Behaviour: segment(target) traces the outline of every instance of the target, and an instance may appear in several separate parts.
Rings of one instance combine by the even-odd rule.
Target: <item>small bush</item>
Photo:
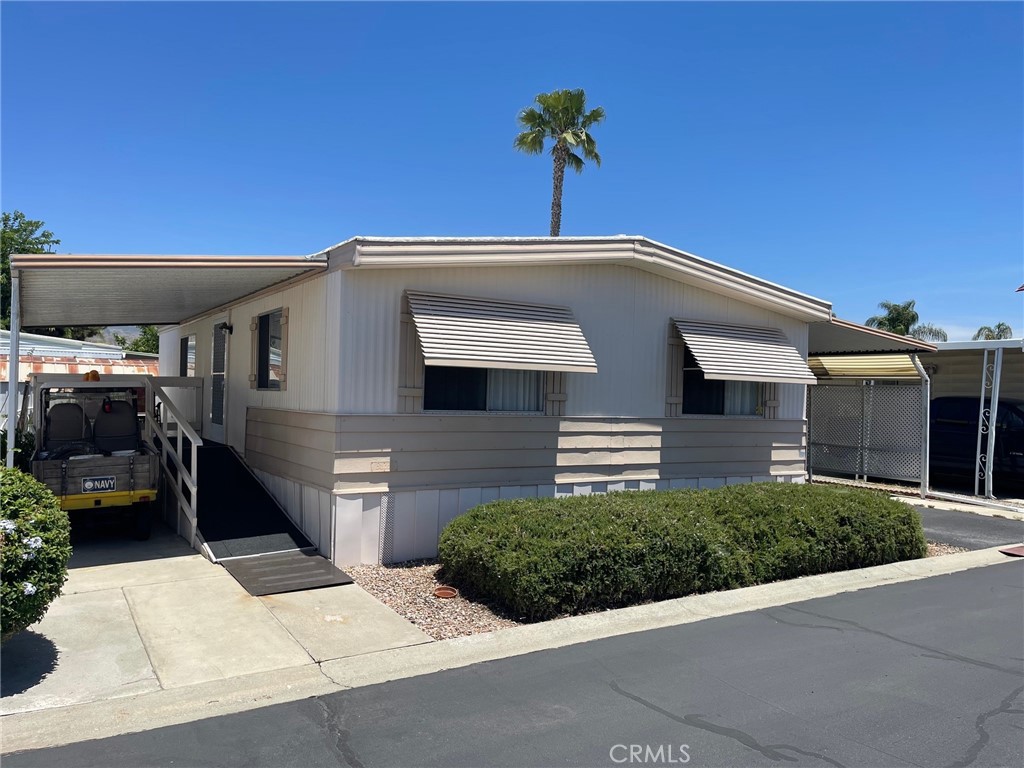
[[[58,596],[67,577],[67,566],[71,554],[69,521],[58,500],[44,485],[19,470],[0,468],[0,546],[2,550],[0,584],[0,640],[4,641],[42,618],[51,602]]]
[[[926,556],[926,542],[918,514],[912,507],[871,491],[807,485],[762,483],[730,486],[713,490],[645,491],[561,498],[502,500],[479,506],[451,522],[441,534],[439,552],[445,578],[467,592],[491,599],[513,615],[534,620],[816,574],[876,565]]]

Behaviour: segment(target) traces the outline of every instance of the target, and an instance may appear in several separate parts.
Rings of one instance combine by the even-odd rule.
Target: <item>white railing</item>
[[[192,418],[188,418],[175,403],[176,399],[181,403],[181,398],[172,398],[164,388],[195,390],[191,392],[191,403],[201,403],[202,379],[179,377],[155,377],[148,379],[146,413],[146,432],[157,439],[161,464],[167,487],[174,493],[176,504],[175,517],[178,534],[189,541],[194,549],[197,545],[198,448],[204,443],[193,425],[201,423],[201,416],[197,416],[198,407],[193,407]],[[185,450],[185,439],[188,443],[190,461],[187,467],[182,458]],[[182,519],[183,515],[188,529],[187,533],[182,531]]]

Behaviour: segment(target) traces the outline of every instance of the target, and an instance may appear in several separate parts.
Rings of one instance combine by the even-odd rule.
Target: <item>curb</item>
[[[899,501],[914,507],[922,507],[946,511],[952,511],[981,516],[1000,518],[1024,522],[1024,512],[1018,512],[1007,510],[987,508],[979,505],[972,505],[961,503],[941,501],[932,499],[926,499],[897,496],[889,496],[893,500]]]
[[[341,691],[627,634],[680,625],[817,598],[942,575],[1014,561],[994,548],[808,577],[606,611],[464,637],[372,653],[196,685],[62,707],[6,715],[1,719],[4,753],[46,748],[175,725]]]

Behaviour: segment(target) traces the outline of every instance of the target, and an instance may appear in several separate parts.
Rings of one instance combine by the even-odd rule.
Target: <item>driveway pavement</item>
[[[40,766],[308,766],[612,766],[626,764],[716,766],[945,766],[953,768],[1024,765],[1024,640],[1019,629],[1024,621],[1024,561],[1009,561],[997,565],[591,642],[134,734],[5,756],[5,768]]]
[[[259,598],[252,597],[220,566],[209,562],[166,528],[160,528],[147,543],[98,536],[76,544],[67,584],[42,621],[5,644],[0,662],[0,715],[134,696],[149,692],[218,681],[277,670],[314,666],[319,662],[433,641],[426,635],[357,586],[351,585]]]
[[[928,540],[972,550],[976,550],[1009,544],[1021,544],[1024,539],[1024,521],[959,511],[917,506]]]

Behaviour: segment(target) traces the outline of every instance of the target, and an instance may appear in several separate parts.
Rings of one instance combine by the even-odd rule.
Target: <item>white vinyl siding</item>
[[[341,306],[340,371],[344,371],[344,386],[336,390],[341,413],[396,413],[404,398],[406,412],[415,412],[417,396],[413,390],[421,383],[412,375],[400,378],[400,360],[407,359],[400,342],[414,333],[413,320],[404,321],[402,305],[405,289],[464,295],[475,295],[572,307],[573,315],[583,330],[600,371],[596,376],[563,372],[559,396],[565,400],[544,403],[551,415],[582,416],[665,417],[666,333],[670,317],[691,317],[717,322],[779,328],[802,355],[807,353],[807,323],[734,299],[723,297],[701,289],[625,266],[594,266],[578,267],[560,266],[366,270],[337,270],[327,275],[340,279],[340,300],[332,299],[333,307]],[[776,417],[803,419],[806,386],[799,384],[775,384]],[[329,318],[326,329],[335,328]]]

